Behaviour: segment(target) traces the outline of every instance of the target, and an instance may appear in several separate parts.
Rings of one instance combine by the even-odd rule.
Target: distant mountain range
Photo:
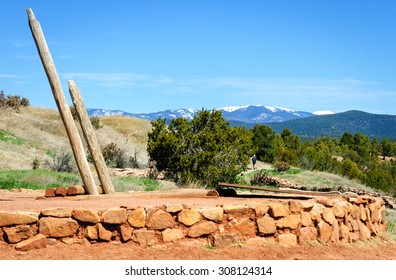
[[[314,139],[323,136],[339,137],[346,132],[350,132],[352,134],[359,132],[372,138],[383,139],[383,138],[396,139],[396,115],[372,114],[355,110],[329,115],[314,116],[302,119],[287,121],[280,123],[274,123],[268,124],[273,130],[279,133],[283,131],[284,128],[288,128],[295,134],[304,139]]]
[[[388,115],[372,114],[354,110],[336,114],[318,115],[313,113],[268,106],[254,105],[248,105],[246,106],[240,106],[219,108],[218,110],[222,111],[223,117],[227,120],[234,126],[238,125],[250,128],[257,124],[265,124],[269,126],[278,133],[282,132],[284,128],[288,128],[295,134],[299,136],[303,139],[313,139],[327,135],[333,137],[340,137],[343,133],[348,132],[354,134],[359,132],[372,138],[382,139],[385,138],[396,139],[396,115]],[[94,109],[87,109],[90,116],[130,116],[150,121],[158,119],[161,116],[169,120],[179,117],[183,117],[191,120],[199,110],[193,109],[189,109],[167,110],[155,113],[139,114],[130,113],[118,110]]]
[[[312,113],[268,106],[254,105],[249,105],[245,106],[237,106],[220,108],[216,109],[222,111],[223,117],[227,120],[233,122],[239,122],[251,124],[266,123],[274,123],[309,117],[314,116],[314,114]],[[118,110],[94,109],[87,109],[89,115],[94,116],[130,116],[151,121],[152,120],[157,120],[160,116],[169,120],[176,118],[181,117],[191,120],[199,110],[193,109],[186,109],[168,110],[152,113],[139,114],[126,112]]]

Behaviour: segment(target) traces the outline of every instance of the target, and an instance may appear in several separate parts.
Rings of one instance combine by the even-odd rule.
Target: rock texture
[[[381,198],[365,196],[336,196],[335,198],[320,197],[306,201],[290,201],[263,203],[252,203],[245,205],[221,205],[214,207],[196,209],[191,205],[174,204],[146,208],[142,207],[130,209],[123,207],[105,209],[100,211],[80,208],[73,209],[55,208],[45,209],[38,213],[14,211],[0,211],[0,241],[12,244],[19,250],[28,250],[46,247],[48,242],[52,243],[59,241],[70,244],[88,242],[133,242],[142,246],[151,246],[157,244],[173,242],[183,242],[197,238],[211,245],[221,247],[233,246],[246,242],[246,244],[263,244],[270,242],[276,242],[285,247],[296,246],[314,241],[323,243],[354,242],[359,240],[366,241],[386,230],[386,212],[385,203]]]

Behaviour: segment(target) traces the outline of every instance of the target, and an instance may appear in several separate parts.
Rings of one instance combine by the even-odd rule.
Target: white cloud
[[[1,74],[0,72],[0,78],[21,78],[21,77],[20,75],[10,74]]]
[[[333,114],[335,113],[329,110],[320,110],[318,111],[313,112],[314,115],[326,115]]]

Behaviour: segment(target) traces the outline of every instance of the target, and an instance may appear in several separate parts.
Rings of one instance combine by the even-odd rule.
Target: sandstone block
[[[45,195],[43,196],[48,197],[55,197],[56,195],[55,190],[57,189],[53,188],[47,188],[45,191]]]
[[[311,213],[310,212],[302,211],[300,215],[301,215],[301,225],[307,227],[312,226],[313,224],[311,216]]]
[[[349,242],[349,228],[344,224],[342,222],[339,228],[339,232],[340,240],[344,242]]]
[[[140,229],[138,230],[134,230],[133,235],[133,240],[138,243],[142,246],[150,246],[155,245],[155,231],[153,230]]]
[[[28,225],[20,225],[18,226],[9,228],[5,228],[4,231],[9,242],[10,243],[17,243],[24,240],[29,238],[33,236],[33,233],[31,227]]]
[[[372,235],[378,236],[379,232],[379,228],[377,223],[375,223],[375,224],[371,222],[371,220],[367,221],[366,225],[369,230],[370,231]]]
[[[37,222],[38,220],[39,213],[37,212],[32,212],[12,211],[1,211],[0,209],[0,226],[5,226],[18,225],[29,224]]]
[[[352,204],[351,207],[350,211],[351,215],[353,218],[353,219],[357,220],[356,219],[360,218],[360,207],[356,205]]]
[[[336,219],[333,211],[332,208],[325,208],[323,211],[322,216],[324,221],[325,221],[331,225],[333,225],[333,223],[334,223]]]
[[[347,225],[350,231],[358,231],[359,229],[357,222],[357,221],[350,216],[348,219]]]
[[[181,204],[173,204],[171,205],[166,205],[166,212],[171,213],[175,213],[179,212],[183,209],[183,205]]]
[[[273,218],[266,216],[265,217],[257,219],[257,222],[259,233],[267,235],[268,234],[275,234],[277,230],[276,226],[275,221]]]
[[[213,208],[201,209],[200,212],[206,219],[216,222],[220,223],[222,220],[224,215],[224,211],[222,207],[215,207]]]
[[[108,230],[100,223],[97,224],[98,232],[98,238],[101,240],[106,241],[110,241],[112,237],[112,232]]]
[[[289,208],[288,206],[283,204],[277,203],[269,205],[270,206],[269,213],[273,218],[279,218],[287,216],[290,213]]]
[[[41,211],[41,214],[44,216],[56,217],[61,218],[70,218],[72,214],[72,209],[57,207],[53,208],[46,209]]]
[[[97,224],[96,224],[92,226],[87,226],[85,229],[85,237],[89,239],[90,240],[97,240],[99,239],[98,228]]]
[[[374,223],[378,223],[381,219],[381,218],[379,210],[381,207],[381,205],[379,203],[375,202],[376,203],[371,203],[368,205],[368,209],[370,210],[371,217],[371,221]]]
[[[63,186],[58,186],[60,187],[56,188],[55,193],[56,196],[60,196],[65,197],[67,194],[67,189]]]
[[[300,244],[303,244],[309,241],[317,240],[318,236],[318,232],[316,228],[312,226],[308,226],[310,227],[304,227],[300,229],[300,233],[298,239]]]
[[[41,218],[39,222],[39,232],[47,237],[56,237],[54,238],[73,236],[77,231],[79,227],[79,224],[74,220],[70,218],[62,218],[44,217],[46,218]]]
[[[38,234],[28,239],[18,243],[15,248],[18,250],[23,251],[28,251],[28,250],[44,248],[47,246],[47,241],[45,236],[41,234]]]
[[[4,233],[2,228],[0,226],[0,243],[2,242],[6,242],[4,240]]]
[[[330,240],[333,230],[331,226],[327,223],[323,221],[322,221],[318,224],[319,232],[319,239],[322,243],[326,243]]]
[[[332,234],[330,238],[330,242],[334,243],[338,243],[340,239],[340,228],[337,220],[333,223],[332,228]]]
[[[367,214],[365,208],[363,204],[361,204],[359,205],[360,211],[360,220],[365,221],[367,221],[367,217],[368,219]]]
[[[268,205],[258,204],[260,205],[256,205],[254,209],[255,209],[255,212],[257,217],[261,217],[268,213],[269,209],[270,209],[269,205]]]
[[[168,228],[172,228],[174,226],[175,222],[172,216],[168,213],[162,210],[159,210],[154,213],[151,216],[148,221],[147,226],[150,229],[160,230]]]
[[[315,203],[314,206],[311,211],[315,210],[315,211],[321,215],[326,207],[326,206],[323,205],[318,203]]]
[[[288,234],[280,234],[278,237],[278,243],[283,247],[293,247],[297,246],[297,237],[296,235],[291,233],[286,233]]]
[[[349,232],[349,241],[351,242],[355,242],[359,240],[359,233],[357,232]]]
[[[359,231],[359,239],[363,241],[365,241],[369,240],[371,236],[371,232],[370,231],[364,223],[359,220],[356,222],[358,223]]]
[[[163,231],[162,232],[162,236],[163,240],[165,243],[172,242],[182,239],[185,237],[183,231],[180,229],[172,229],[168,228]]]
[[[101,219],[96,210],[88,209],[77,208],[72,211],[72,217],[77,220],[83,222],[93,223],[95,224],[100,222],[101,220]]]
[[[146,222],[146,214],[144,208],[140,207],[132,211],[128,217],[128,223],[132,226],[136,228],[140,228],[145,226]]]
[[[310,214],[312,222],[313,221],[317,223],[318,223],[322,220],[321,217],[320,211],[319,213],[317,209],[313,209],[309,212]]]
[[[203,235],[207,235],[214,232],[218,229],[217,226],[214,222],[210,221],[203,221],[199,223],[194,225],[191,227],[190,228],[188,232],[188,236],[195,238]]]
[[[294,215],[289,215],[276,221],[276,225],[278,228],[282,228],[297,229],[298,227],[301,223],[301,218],[299,214],[292,214]]]
[[[340,202],[336,202],[333,207],[333,212],[335,217],[338,218],[344,218],[347,210],[347,206],[346,203]]]
[[[249,237],[253,237],[256,236],[257,229],[256,226],[256,222],[251,220],[247,218],[244,218],[239,221],[237,221],[230,223],[230,228],[231,232],[235,233],[241,236]]]
[[[190,226],[200,221],[201,220],[201,216],[198,210],[194,209],[183,209],[178,215],[178,221],[183,224],[187,226]]]
[[[309,212],[307,211],[311,211],[314,206],[314,203],[311,201],[301,201],[300,204],[300,208],[301,206],[302,210]]]
[[[223,248],[228,247],[241,243],[241,241],[240,236],[234,233],[226,233],[224,234],[218,234],[214,236],[214,246],[218,248]]]
[[[120,236],[122,241],[125,242],[130,241],[128,240],[132,239],[133,228],[124,226],[125,225],[121,225],[119,229]]]
[[[330,199],[326,197],[317,197],[316,200],[316,202],[323,205],[327,207],[332,207],[334,204],[333,200]]]
[[[380,221],[378,222],[383,223],[386,221],[386,208],[384,204],[379,210],[380,214],[379,212],[380,217]]]
[[[294,214],[298,214],[300,213],[302,209],[300,205],[295,201],[293,200],[289,202],[289,208],[290,212]]]
[[[102,214],[103,222],[109,224],[121,224],[126,222],[127,220],[126,209],[124,208],[112,208],[108,209]]]
[[[224,204],[223,207],[225,213],[230,214],[247,214],[249,212],[249,208],[245,205],[240,205],[228,204]]]

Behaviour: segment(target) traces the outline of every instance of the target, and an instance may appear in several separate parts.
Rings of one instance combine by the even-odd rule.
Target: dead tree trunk
[[[94,165],[96,169],[99,180],[103,189],[106,194],[111,194],[115,192],[111,179],[106,166],[104,158],[99,145],[97,139],[94,129],[90,120],[82,99],[80,92],[74,81],[70,80],[68,82],[70,94],[75,108],[82,128],[83,133],[89,149]]]
[[[56,103],[67,133],[77,166],[86,190],[88,194],[93,194],[97,195],[98,193],[92,174],[87,161],[82,142],[65,97],[63,93],[62,86],[49,50],[40,25],[31,9],[27,9],[29,24],[37,49],[51,88]]]

